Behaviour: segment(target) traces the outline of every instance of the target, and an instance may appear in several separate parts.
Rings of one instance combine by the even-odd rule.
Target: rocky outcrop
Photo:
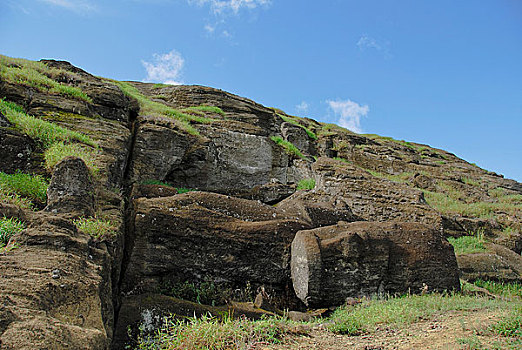
[[[163,284],[210,280],[217,284],[222,283],[234,288],[244,288],[247,282],[255,286],[266,285],[276,289],[282,299],[290,282],[289,268],[290,246],[296,231],[311,227],[307,223],[297,218],[286,216],[284,212],[258,202],[205,192],[190,192],[185,194],[152,199],[140,198],[135,201],[134,244],[123,283],[123,292],[132,294],[155,291]]]
[[[47,191],[47,205],[45,210],[54,213],[67,213],[77,217],[94,216],[94,187],[89,170],[82,159],[73,157],[68,157],[55,166],[49,187]]]
[[[34,212],[1,201],[0,216],[17,217],[29,227],[13,239],[15,249],[0,252],[0,344],[7,349],[50,348],[109,349],[115,328],[120,332],[113,346],[124,346],[127,327],[145,321],[144,313],[156,319],[171,311],[187,315],[211,309],[157,294],[177,283],[211,283],[237,291],[250,289],[250,297],[261,291],[271,306],[303,310],[308,306],[331,306],[361,295],[458,289],[455,256],[442,234],[460,237],[470,231],[480,231],[512,251],[491,244],[488,252],[458,257],[463,277],[516,280],[520,274],[520,198],[522,185],[476,167],[447,152],[422,145],[371,135],[358,135],[339,127],[293,116],[221,90],[199,86],[167,86],[132,82],[126,91],[137,89],[144,99],[174,108],[184,115],[139,111],[138,101],[124,93],[113,81],[96,77],[66,62],[46,60],[49,78],[69,86],[80,88],[89,98],[79,98],[39,89],[0,77],[0,97],[20,105],[26,113],[88,136],[99,146],[92,151],[98,172],[92,177],[81,160],[69,157],[49,171],[42,165],[44,146],[21,132],[0,115],[0,171],[41,174],[51,180],[45,210]],[[427,201],[432,193],[466,205],[481,201],[489,211],[482,218],[472,213],[440,213],[436,203]],[[72,219],[95,216],[112,223],[114,235],[101,241],[77,230]],[[273,135],[293,144],[304,156],[275,143]],[[315,179],[314,190],[297,190],[302,179]],[[233,307],[252,317],[260,312]],[[308,313],[296,314],[296,318],[311,317]],[[229,306],[211,310],[229,311]]]
[[[13,240],[17,247],[7,254],[0,254],[0,325],[0,344],[2,349],[16,350],[23,349],[105,349],[109,347],[112,336],[114,317],[111,283],[111,259],[107,250],[93,245],[89,236],[78,232],[75,226],[65,218],[44,213],[38,213],[25,218],[29,227]]]
[[[333,226],[298,232],[292,243],[291,272],[294,289],[298,297],[309,307],[320,307],[343,304],[347,298],[379,294],[400,294],[408,292],[421,292],[424,288],[431,291],[460,290],[457,264],[452,246],[436,231],[424,225],[415,223],[391,223],[357,222],[352,224],[343,223]]]
[[[522,282],[522,257],[518,254],[507,248],[496,244],[488,244],[487,251],[478,253],[464,254],[457,256],[458,265],[463,279],[470,281],[481,280],[490,280],[504,282]]]

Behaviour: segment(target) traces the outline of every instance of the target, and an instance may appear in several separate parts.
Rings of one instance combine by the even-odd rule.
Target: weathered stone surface
[[[281,124],[281,133],[283,138],[287,141],[295,145],[302,153],[307,154],[313,153],[313,148],[311,145],[311,139],[303,128],[297,126],[286,122]]]
[[[21,171],[29,173],[43,173],[43,169],[40,163],[43,161],[42,151],[32,139],[14,129],[10,122],[0,113],[0,172],[13,173],[17,171]]]
[[[439,213],[427,205],[421,191],[409,187],[405,185],[384,179],[374,177],[369,173],[353,165],[327,158],[322,157],[312,164],[312,169],[316,174],[316,189],[337,200],[342,200],[352,211],[356,216],[369,221],[403,221],[420,222],[435,225],[440,225],[441,217]]]
[[[153,291],[162,283],[168,282],[199,281],[210,279],[215,282],[222,282],[239,288],[249,282],[255,287],[263,284],[276,288],[281,297],[290,281],[289,270],[290,245],[296,231],[310,227],[305,222],[288,217],[281,211],[258,202],[205,192],[191,192],[169,197],[149,199],[141,198],[135,200],[134,244],[124,281],[124,292],[129,293]]]
[[[47,191],[48,204],[44,210],[55,213],[67,213],[76,216],[94,216],[94,187],[88,167],[85,164],[80,158],[72,157],[67,157],[53,168],[53,175]]]
[[[317,227],[333,225],[340,221],[350,222],[362,220],[358,216],[354,215],[350,208],[342,197],[337,197],[331,196],[321,191],[306,191],[302,190],[295,193],[295,194],[279,203],[276,207],[289,216],[297,217],[307,222],[312,227]]]
[[[391,293],[420,292],[425,285],[432,291],[456,290],[460,288],[457,265],[452,246],[436,231],[423,224],[413,223],[391,223],[357,222],[355,223],[342,223],[332,226],[298,232],[292,244],[291,270],[293,285],[298,297],[310,307],[322,307],[343,304],[347,298],[382,293]]]
[[[43,213],[38,213],[27,219],[29,228],[14,238],[18,247],[6,254],[0,254],[0,318],[0,347],[7,350],[30,349],[108,349],[112,335],[112,326],[114,319],[110,272],[111,260],[106,250],[91,245],[89,237],[79,233],[69,220]]]
[[[507,282],[522,282],[522,257],[518,254],[507,248],[496,244],[486,244],[487,252],[458,255],[457,260],[462,278],[470,281],[474,281],[478,279],[485,280],[489,280]]]
[[[170,182],[183,187],[220,192],[224,190],[237,189],[251,189],[252,187],[265,184],[276,178],[281,183],[287,183],[287,169],[289,165],[289,157],[282,149],[267,137],[216,128],[205,127],[200,129],[206,139],[202,145],[194,146],[184,157],[180,164],[172,169],[166,178]]]

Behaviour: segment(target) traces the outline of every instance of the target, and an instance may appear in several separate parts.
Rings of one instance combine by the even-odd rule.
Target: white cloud
[[[298,112],[305,113],[307,113],[309,109],[309,105],[306,101],[302,101],[301,103],[295,106]]]
[[[173,50],[165,54],[153,54],[153,59],[151,63],[143,60],[141,61],[147,72],[146,82],[159,82],[167,84],[178,85],[183,83],[180,81],[181,73],[185,61],[179,52]]]
[[[337,101],[329,100],[326,101],[329,106],[335,114],[335,115],[339,117],[338,123],[339,125],[357,133],[363,133],[360,124],[360,119],[368,114],[370,108],[366,105],[361,105],[348,99],[349,100],[335,100]]]
[[[215,25],[206,24],[204,27],[205,31],[210,34],[211,34],[215,31],[216,27]]]
[[[373,49],[377,51],[382,53],[385,57],[386,58],[391,58],[392,56],[389,49],[390,43],[388,42],[383,42],[376,39],[365,34],[365,35],[361,36],[356,44],[358,48],[362,51],[364,51],[368,49]]]
[[[57,6],[73,11],[81,13],[88,12],[95,10],[95,6],[88,2],[89,1],[81,0],[39,0],[39,1],[50,4],[51,5]]]
[[[187,0],[191,3],[194,3],[200,6],[208,5],[213,13],[217,15],[221,15],[231,13],[238,14],[241,9],[252,9],[256,8],[260,6],[267,6],[271,4],[271,0]]]

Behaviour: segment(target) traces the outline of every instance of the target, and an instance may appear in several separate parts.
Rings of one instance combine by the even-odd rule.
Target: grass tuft
[[[56,164],[57,164],[66,157],[71,156],[77,157],[82,159],[90,170],[95,175],[100,171],[96,164],[96,151],[91,148],[78,143],[74,143],[68,144],[61,142],[57,142],[47,149],[44,154],[45,165],[48,170],[52,170]]]
[[[41,204],[45,204],[47,199],[46,193],[49,184],[42,176],[26,174],[19,172],[12,174],[7,174],[0,171],[0,187],[6,195],[10,195],[16,197],[22,197],[27,198],[30,202],[35,201]]]
[[[0,219],[0,248],[7,246],[12,236],[20,232],[26,228],[25,224],[19,220],[15,218],[8,218],[4,217]]]
[[[272,136],[271,139],[273,141],[284,149],[287,154],[303,159],[307,159],[306,158],[296,146],[280,137],[281,136]]]
[[[83,232],[98,240],[108,240],[116,235],[116,228],[111,221],[98,218],[80,218],[73,221],[73,222],[78,229]]]
[[[311,190],[315,188],[316,183],[315,179],[307,178],[309,179],[303,179],[298,182],[297,189],[300,190]]]
[[[464,236],[457,238],[449,237],[448,239],[449,243],[453,245],[456,255],[477,253],[486,251],[485,244],[484,231],[477,231],[474,235],[468,236]]]

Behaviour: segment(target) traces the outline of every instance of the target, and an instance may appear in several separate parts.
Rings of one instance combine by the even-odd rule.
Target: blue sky
[[[116,79],[208,85],[244,96],[266,105],[281,108],[288,113],[340,124],[358,132],[373,133],[427,144],[450,151],[482,167],[522,182],[522,0],[440,1],[401,0],[361,1],[339,0],[307,1],[261,0],[4,0],[0,4],[0,53],[15,57],[64,59],[94,74]]]

